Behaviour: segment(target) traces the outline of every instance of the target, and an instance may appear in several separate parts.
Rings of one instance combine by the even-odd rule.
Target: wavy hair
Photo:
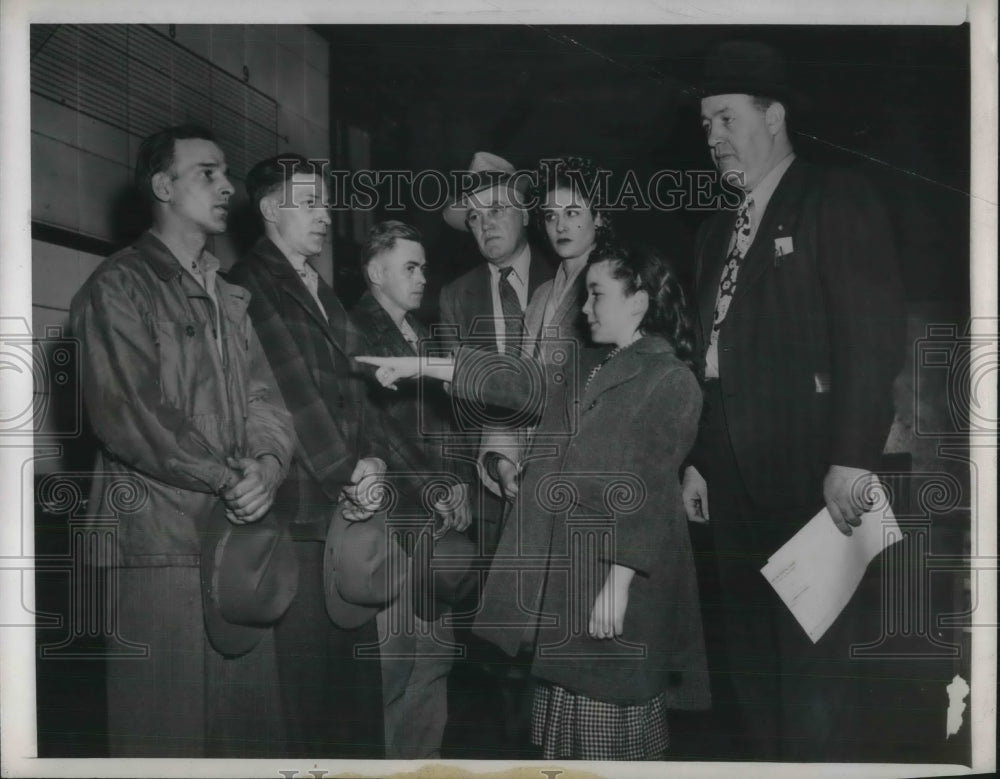
[[[633,248],[611,245],[595,248],[588,259],[588,266],[603,262],[609,262],[611,277],[623,282],[626,294],[632,295],[641,290],[647,293],[650,305],[638,327],[643,334],[656,334],[663,337],[670,343],[677,357],[687,364],[697,376],[697,369],[694,359],[694,333],[685,291],[669,260],[657,251],[645,247]]]
[[[613,223],[608,206],[609,194],[606,190],[611,171],[600,167],[591,159],[577,155],[540,160],[536,173],[533,190],[530,194],[532,202],[537,204],[534,213],[535,224],[541,233],[545,235],[544,205],[547,193],[561,187],[567,188],[579,193],[594,218],[601,215],[601,224],[595,227],[595,248],[612,244],[615,237]]]

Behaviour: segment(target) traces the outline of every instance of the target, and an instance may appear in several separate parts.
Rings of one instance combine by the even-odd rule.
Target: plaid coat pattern
[[[325,317],[299,276],[275,244],[263,237],[229,273],[229,279],[251,292],[249,313],[285,403],[292,415],[297,439],[295,461],[276,498],[275,509],[300,527],[309,526],[308,536],[323,539],[332,509],[359,459],[373,455],[384,459],[390,472],[416,474],[428,469],[423,454],[368,401],[365,369],[352,361],[351,356],[371,351],[363,334],[357,330],[330,286],[320,277],[319,296],[326,313]],[[416,489],[413,480],[397,479],[396,487],[406,492]]]

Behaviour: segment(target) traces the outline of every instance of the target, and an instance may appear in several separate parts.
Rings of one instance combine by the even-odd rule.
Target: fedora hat
[[[469,167],[468,172],[463,175],[461,184],[452,195],[450,204],[445,207],[443,214],[445,222],[454,229],[468,231],[465,221],[468,197],[496,187],[505,187],[517,202],[522,203],[531,183],[526,176],[515,176],[516,170],[510,162],[492,153],[480,151],[475,153]]]
[[[254,648],[272,624],[284,614],[296,594],[298,583],[298,564],[292,539],[287,527],[279,524],[271,511],[259,522],[248,524],[233,524],[226,519],[224,502],[219,500],[215,504],[202,533],[201,558],[200,565],[204,618],[207,636],[215,649],[221,654],[232,657],[245,654]]]
[[[802,96],[789,82],[785,60],[778,50],[766,43],[755,41],[730,40],[721,42],[712,48],[706,57],[704,75],[697,91],[699,97],[727,94],[743,94],[773,99],[788,105],[802,106]]]
[[[343,501],[336,508],[327,533],[324,552],[324,590],[327,613],[336,626],[346,629],[357,628],[364,624],[396,597],[407,574],[407,560],[405,552],[387,531],[385,511],[378,512],[368,520],[350,521],[343,516]]]
[[[436,538],[431,538],[431,532],[423,533],[414,550],[413,559],[413,577],[414,611],[418,617],[427,621],[434,621],[439,617],[443,608],[456,605],[468,599],[476,591],[479,580],[479,569],[474,563],[478,558],[477,547],[465,534],[454,530],[449,530]]]

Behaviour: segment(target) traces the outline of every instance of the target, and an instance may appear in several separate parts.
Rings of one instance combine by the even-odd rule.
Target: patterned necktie
[[[513,267],[500,268],[498,288],[504,322],[505,338],[505,351],[512,351],[520,346],[523,333],[523,313],[518,296],[509,280]]]
[[[728,312],[735,289],[741,262],[746,253],[750,243],[751,225],[749,210],[753,202],[752,198],[746,198],[738,209],[734,231],[735,239],[723,270],[716,301],[711,338],[713,344],[717,342],[719,329]]]

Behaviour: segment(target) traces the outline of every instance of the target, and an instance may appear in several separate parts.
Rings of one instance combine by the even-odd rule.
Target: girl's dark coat
[[[647,336],[609,360],[585,389],[588,365],[581,365],[561,403],[547,403],[537,430],[519,498],[507,522],[479,614],[474,629],[512,655],[535,639],[534,675],[592,698],[623,704],[641,702],[665,690],[670,708],[699,709],[709,706],[707,671],[694,563],[677,474],[694,441],[701,407],[701,393],[694,375],[661,337]],[[586,634],[591,610],[612,561],[634,569],[623,635],[614,640],[593,640]],[[497,373],[494,381],[478,376],[480,395],[491,401],[514,403],[523,389],[508,371]],[[455,392],[467,392],[460,358],[455,377]]]

